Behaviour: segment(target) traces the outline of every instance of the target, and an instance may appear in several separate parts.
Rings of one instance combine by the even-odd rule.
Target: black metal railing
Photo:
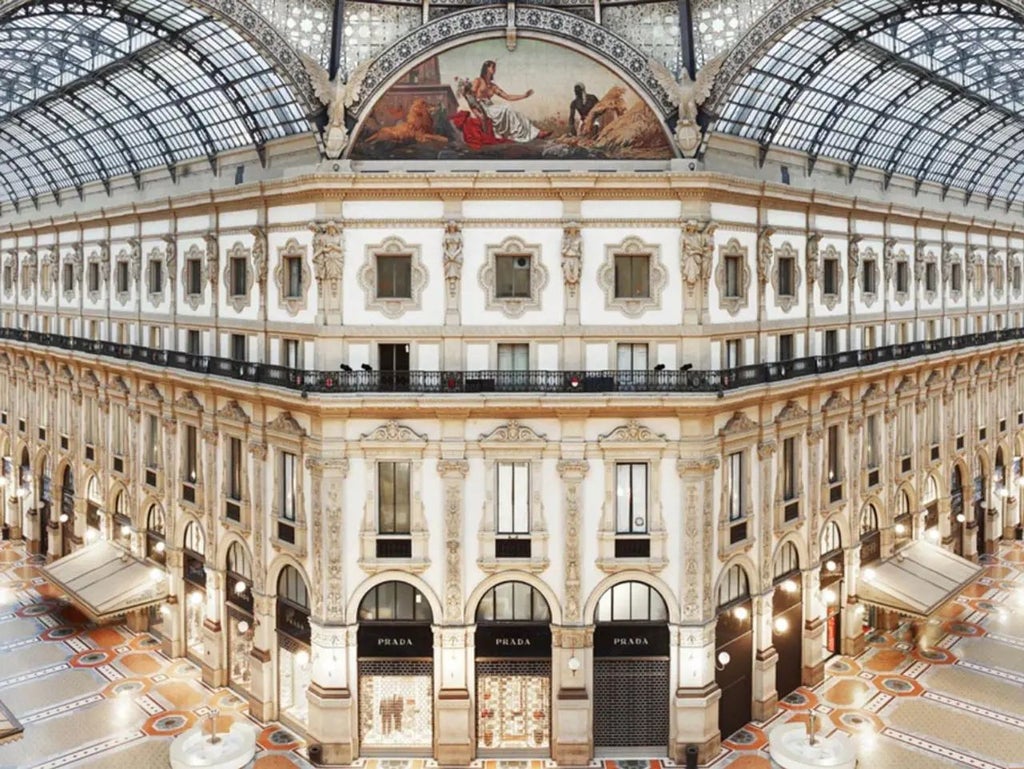
[[[529,371],[326,371],[293,369],[281,366],[46,333],[0,327],[0,340],[10,340],[81,352],[313,393],[371,393],[394,392],[433,393],[600,393],[625,392],[648,393],[664,392],[719,393],[727,390],[814,375],[1015,340],[1024,339],[1024,328],[1007,329],[910,343],[717,370],[695,370],[691,369],[630,371],[601,370]]]

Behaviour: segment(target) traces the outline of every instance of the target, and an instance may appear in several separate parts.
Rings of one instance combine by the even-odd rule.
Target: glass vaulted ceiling
[[[763,153],[775,145],[806,152],[812,165],[821,156],[849,163],[851,176],[861,166],[884,170],[887,184],[894,174],[941,185],[944,191],[957,188],[990,204],[993,200],[1020,201],[1024,193],[1024,19],[1019,10],[989,2],[916,2],[905,0],[845,0],[790,29],[744,74],[718,111],[717,130],[759,141]]]
[[[33,199],[44,193],[80,188],[90,183],[165,165],[173,175],[177,162],[214,156],[225,150],[251,146],[259,152],[272,139],[310,130],[310,124],[288,87],[249,43],[225,24],[180,0],[103,0],[99,2],[30,2],[0,15],[0,202]]]

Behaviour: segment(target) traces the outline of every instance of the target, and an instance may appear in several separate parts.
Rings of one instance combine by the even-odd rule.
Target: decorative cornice
[[[668,440],[666,435],[657,433],[646,426],[641,424],[633,418],[628,423],[618,426],[608,433],[599,436],[598,443],[607,443],[618,442],[623,443],[630,442],[634,443],[645,442],[663,442]]]
[[[361,435],[361,440],[384,442],[427,442],[429,439],[427,435],[419,433],[410,427],[399,424],[396,420],[391,420],[369,432]]]
[[[477,438],[481,442],[541,442],[546,440],[546,436],[538,433],[528,426],[520,424],[518,420],[513,419],[506,423],[495,428],[491,432],[482,434]]]

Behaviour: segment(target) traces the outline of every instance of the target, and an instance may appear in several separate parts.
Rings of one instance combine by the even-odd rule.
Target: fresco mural
[[[520,40],[514,52],[507,51],[503,37],[473,42],[440,53],[412,68],[379,97],[361,125],[350,153],[352,159],[625,159],[663,159],[674,157],[662,120],[623,79],[597,62],[572,49],[537,40]]]

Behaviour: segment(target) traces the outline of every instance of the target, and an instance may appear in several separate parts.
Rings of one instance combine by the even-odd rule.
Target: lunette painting
[[[609,69],[574,49],[539,40],[521,39],[513,52],[507,51],[503,37],[472,42],[442,52],[409,69],[377,99],[360,127],[349,157],[355,159],[519,160],[524,159],[666,159],[674,156],[662,121],[629,84]]]

